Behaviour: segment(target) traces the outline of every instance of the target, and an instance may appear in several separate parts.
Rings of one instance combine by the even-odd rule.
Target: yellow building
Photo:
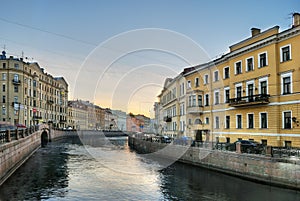
[[[0,80],[2,86],[0,91],[1,105],[2,110],[0,116],[1,121],[9,122],[15,124],[24,124],[28,126],[41,123],[46,122],[55,127],[66,127],[67,106],[68,90],[68,85],[63,77],[54,77],[46,72],[35,62],[27,62],[23,61],[23,58],[15,58],[11,56],[7,58],[4,50],[0,56],[0,72],[1,76]]]
[[[275,146],[287,146],[300,147],[300,87],[300,57],[297,55],[300,51],[300,14],[296,13],[293,16],[293,24],[292,28],[279,32],[279,27],[276,26],[262,32],[256,28],[251,29],[251,37],[231,46],[229,52],[211,62],[195,66],[193,70],[184,74],[186,85],[186,134],[193,137],[198,141],[217,141],[222,135],[222,139],[226,138],[227,142],[233,142],[239,139],[248,139],[258,141],[265,144]]]

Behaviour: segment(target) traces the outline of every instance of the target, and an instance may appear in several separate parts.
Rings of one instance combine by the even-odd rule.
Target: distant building
[[[15,124],[19,123],[28,126],[41,123],[43,122],[51,124],[51,126],[60,128],[65,127],[67,123],[68,85],[63,77],[54,77],[46,72],[35,62],[26,62],[21,58],[16,58],[11,56],[7,58],[4,50],[0,56],[0,78],[1,82],[0,97],[0,102],[2,110],[0,113],[0,120]]]
[[[127,125],[127,131],[132,132],[150,132],[150,118],[149,118],[145,116],[140,114],[136,115],[129,113],[127,116],[126,127]]]
[[[68,101],[68,126],[70,126],[75,129],[80,130],[88,130],[89,126],[88,125],[88,113],[87,106],[80,101]]]
[[[114,114],[116,118],[115,120],[117,125],[117,129],[122,131],[126,131],[126,121],[127,115],[126,117],[126,112],[124,112],[120,110],[112,110],[112,114]]]

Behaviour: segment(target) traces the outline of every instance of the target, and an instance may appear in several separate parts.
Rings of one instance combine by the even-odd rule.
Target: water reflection
[[[83,146],[78,139],[74,138],[68,143],[63,141],[51,143],[45,148],[39,150],[8,180],[0,188],[0,201],[23,200],[97,200],[208,200],[235,201],[246,200],[264,201],[273,200],[271,201],[282,200],[288,201],[300,200],[299,192],[262,185],[197,167],[179,163],[174,164],[165,169],[157,172],[160,163],[152,161],[140,154],[136,153],[127,146],[126,138],[102,139],[105,141],[99,141],[95,144]],[[99,153],[99,157],[94,158],[89,152],[93,151]]]

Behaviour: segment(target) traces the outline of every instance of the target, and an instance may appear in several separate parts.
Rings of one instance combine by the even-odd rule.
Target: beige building
[[[300,76],[300,57],[297,55],[300,50],[300,14],[296,13],[293,16],[293,24],[291,28],[280,32],[278,25],[264,31],[257,28],[252,28],[250,37],[229,47],[229,52],[219,58],[207,63],[192,67],[194,69],[183,74],[185,81],[185,88],[186,134],[201,142],[208,141],[217,141],[221,138],[225,138],[227,142],[233,142],[239,139],[243,139],[254,140],[269,145],[275,146],[296,147],[300,147],[300,125],[299,121],[300,115],[300,94],[299,90]],[[171,105],[172,97],[168,103],[165,103],[163,97],[173,90],[173,85],[166,85],[160,97],[160,104],[162,104],[162,110],[166,111]],[[172,117],[168,123],[172,125],[176,118]],[[177,96],[172,98],[181,101]]]
[[[4,50],[0,56],[1,91],[0,91],[2,112],[1,110],[0,116],[1,120],[15,124],[19,123],[28,126],[45,122],[51,124],[52,126],[61,128],[66,126],[68,90],[68,83],[61,77],[54,77],[46,72],[35,62],[26,62],[21,58],[15,58],[11,56],[8,59]]]
[[[88,113],[87,106],[80,101],[68,101],[68,126],[70,126],[74,129],[81,130],[88,130]]]

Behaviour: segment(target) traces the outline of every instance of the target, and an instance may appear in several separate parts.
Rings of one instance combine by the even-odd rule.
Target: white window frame
[[[214,105],[219,105],[220,103],[220,90],[218,89],[216,90],[214,90]],[[218,93],[218,103],[215,101],[217,100],[216,97],[216,93]]]
[[[253,90],[253,95],[255,95],[255,84],[254,80],[249,80],[251,81],[247,81],[246,84],[246,96],[250,95],[248,93],[248,85],[253,84],[253,88],[254,92]]]
[[[250,71],[254,71],[255,67],[254,57],[252,56],[245,59],[245,71],[247,72],[251,72],[249,71],[248,70],[248,59],[252,59],[253,70]]]
[[[253,113],[247,113],[247,126],[248,129],[252,129],[252,128],[249,128],[249,115],[248,117],[249,114],[253,114],[253,128],[254,130],[255,126],[255,114]]]
[[[283,95],[284,90],[284,86],[283,79],[287,77],[290,77],[290,83],[291,81],[290,86],[291,95],[293,92],[293,83],[292,72],[287,72],[289,73],[282,73],[281,76],[281,95]]]
[[[217,70],[213,72],[214,79],[214,83],[215,82],[219,81],[220,77],[219,79],[219,70]],[[217,72],[217,77],[216,75]]]
[[[263,52],[262,52],[258,54],[258,68],[260,68],[268,66],[268,55],[267,51]],[[266,66],[261,66],[260,60],[260,56],[263,54],[266,54]]]
[[[198,77],[195,78],[195,83],[194,82],[195,87],[199,87],[200,85],[200,81]],[[198,85],[196,85],[197,81],[196,80],[198,80]]]
[[[240,73],[241,75],[243,71],[242,68],[243,65],[242,60],[238,60],[240,61],[236,61],[234,64],[235,75],[238,75],[236,69],[236,65],[237,63],[241,63],[241,73]]]
[[[292,53],[291,48],[291,44],[286,44],[288,45],[282,46],[280,48],[280,62],[286,62],[284,61],[283,60],[283,53],[282,49],[286,47],[290,47],[289,48],[290,57],[288,61],[291,60],[292,60]]]
[[[230,125],[231,117],[230,115],[225,115],[224,118],[224,129],[230,129]],[[229,116],[229,120],[230,119],[228,127],[227,128],[226,121],[227,123],[226,117]]]
[[[243,121],[242,114],[237,114],[236,113],[236,129],[242,129],[243,127]],[[238,128],[238,118],[237,117],[240,115],[241,117],[241,128]]]
[[[243,93],[243,87],[242,83],[239,83],[235,84],[235,98],[237,98],[237,87],[241,87],[240,86],[242,87],[242,91],[241,89],[242,93]],[[242,98],[243,96],[243,94],[241,96]]]
[[[291,129],[292,127],[292,119],[293,115],[292,114],[292,110],[284,110],[286,111],[282,111],[282,129],[286,129],[284,127],[284,122],[285,124],[284,119],[284,113],[287,112],[291,112]]]
[[[205,124],[209,124],[210,122],[209,121],[209,117],[205,117]]]
[[[191,89],[191,81],[189,79],[187,82],[187,87],[186,85],[187,89]]]
[[[210,99],[209,94],[210,93],[206,93],[205,95],[204,93],[204,106],[209,106]],[[208,102],[207,104],[206,95],[208,95]]]
[[[265,112],[260,112],[259,115],[259,128],[262,129],[268,129],[269,127],[269,123],[268,125],[269,119],[268,112],[264,111]],[[267,128],[262,128],[261,115],[262,113],[266,113],[267,117]]]
[[[268,81],[268,77],[262,77],[264,78],[259,78],[259,88],[258,86],[259,90],[258,89],[259,93],[260,95],[261,93],[261,82],[266,81],[267,83],[267,94],[269,94],[269,90]]]
[[[214,121],[214,128],[216,129],[220,129],[220,117],[219,116],[215,116]],[[218,119],[218,125],[217,122],[217,117]]]
[[[229,99],[230,97],[230,87],[224,87],[224,103],[226,103],[226,90],[229,90]],[[228,101],[229,101],[229,100],[228,99]]]
[[[231,67],[227,66],[223,68],[223,79],[227,79],[230,78],[230,68]],[[228,78],[225,78],[225,69],[228,68]]]
[[[204,74],[203,78],[204,84],[209,84],[209,74]],[[206,79],[207,76],[207,81]]]

